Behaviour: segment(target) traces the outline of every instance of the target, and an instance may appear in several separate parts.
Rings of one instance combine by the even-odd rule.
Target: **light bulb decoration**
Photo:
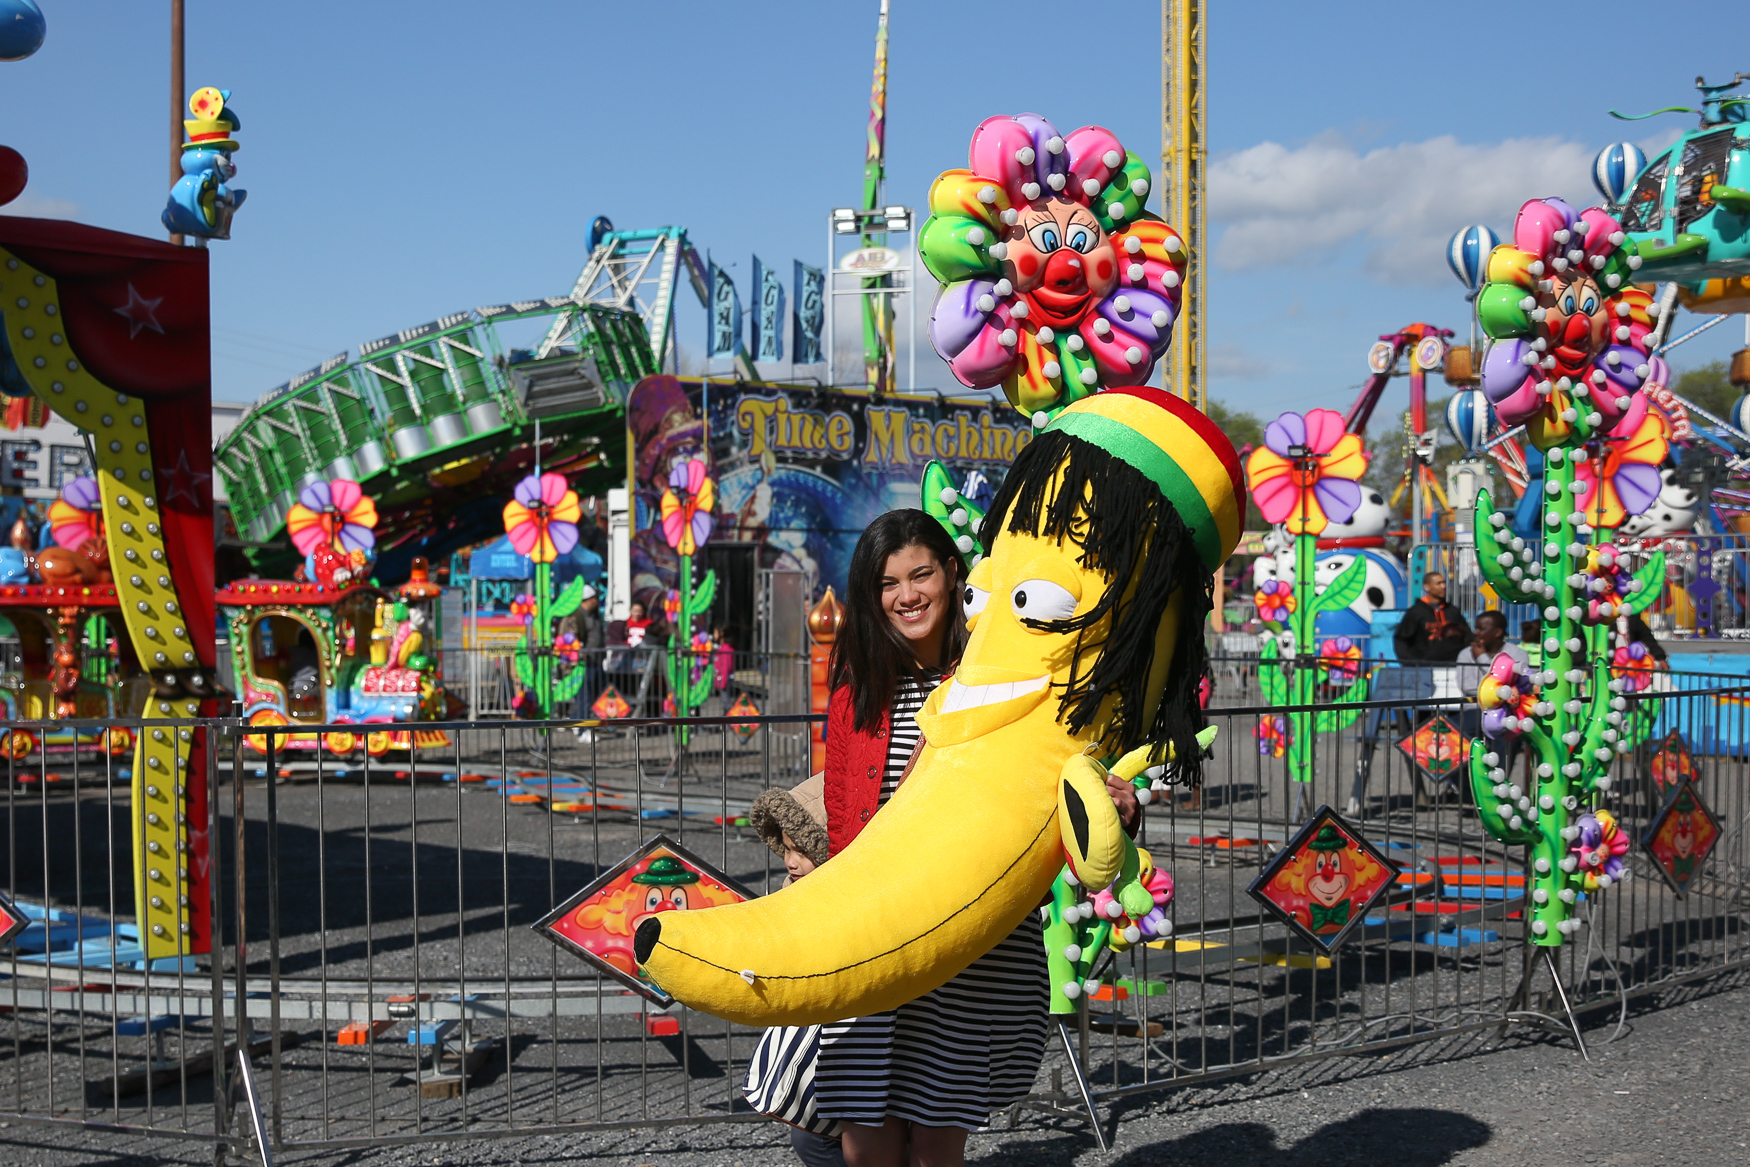
[[[695,586],[693,560],[696,553],[707,542],[713,530],[716,487],[703,458],[695,457],[676,462],[660,501],[661,524],[665,541],[678,557],[677,584],[665,606],[668,618],[675,631],[664,657],[673,717],[691,717],[715,689],[715,670],[699,665],[710,660],[694,644],[695,625],[700,617],[708,613],[715,598],[717,576],[709,569]],[[676,732],[683,745],[690,734],[683,727]]]
[[[1267,580],[1255,594],[1260,618],[1277,635],[1264,638],[1260,649],[1260,686],[1266,704],[1299,708],[1282,715],[1262,715],[1255,733],[1261,755],[1285,758],[1293,782],[1312,782],[1315,735],[1342,730],[1360,714],[1355,705],[1366,699],[1371,673],[1360,666],[1360,650],[1345,637],[1341,648],[1332,641],[1328,651],[1317,643],[1317,616],[1341,610],[1356,602],[1367,582],[1367,560],[1359,555],[1322,591],[1315,588],[1316,540],[1331,522],[1349,522],[1363,498],[1358,482],[1369,462],[1360,436],[1346,432],[1341,414],[1317,408],[1305,414],[1285,412],[1267,426],[1264,444],[1253,451],[1246,463],[1247,487],[1266,521],[1282,525],[1294,545],[1294,580]],[[1326,708],[1313,710],[1323,683],[1331,700]]]
[[[988,118],[974,131],[967,168],[943,172],[929,190],[930,217],[919,234],[919,259],[942,286],[932,309],[931,341],[960,383],[979,390],[1001,385],[1010,403],[1042,428],[1066,406],[1104,388],[1145,384],[1168,345],[1179,311],[1189,252],[1179,234],[1144,208],[1151,172],[1107,129],[1088,125],[1064,135],[1042,116],[1026,114]]]
[[[1655,551],[1631,574],[1611,536],[1618,525],[1656,500],[1667,441],[1640,390],[1649,373],[1647,339],[1658,313],[1647,294],[1627,282],[1638,263],[1617,221],[1600,208],[1577,212],[1557,198],[1522,206],[1511,243],[1494,249],[1477,312],[1491,343],[1483,360],[1482,386],[1505,426],[1522,425],[1544,456],[1544,488],[1538,520],[1541,542],[1516,536],[1486,489],[1477,498],[1473,538],[1482,575],[1503,602],[1535,604],[1542,612],[1542,665],[1529,672],[1499,657],[1479,690],[1486,736],[1472,742],[1469,771],[1482,825],[1497,841],[1530,848],[1531,944],[1557,948],[1579,927],[1572,913],[1578,895],[1605,886],[1573,854],[1574,839],[1614,826],[1597,801],[1610,787],[1612,762],[1650,734],[1658,702],[1635,678],[1614,675],[1612,665],[1639,645],[1614,646],[1618,630],[1657,599],[1664,574],[1664,553]],[[1516,736],[1528,747],[1534,779],[1522,790],[1505,767],[1505,737]]]
[[[505,530],[515,551],[529,557],[536,568],[533,592],[518,595],[512,605],[512,614],[523,618],[527,627],[522,646],[514,655],[514,667],[521,690],[518,709],[528,708],[531,716],[551,718],[561,704],[574,699],[584,683],[585,670],[574,669],[563,678],[555,678],[552,622],[573,614],[582,602],[587,583],[580,575],[556,596],[552,592],[551,564],[562,555],[568,555],[579,541],[578,523],[582,514],[578,497],[561,474],[531,474],[519,481],[503,511]]]

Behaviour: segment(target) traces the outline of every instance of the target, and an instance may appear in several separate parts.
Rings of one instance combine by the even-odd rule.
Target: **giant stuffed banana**
[[[1065,407],[1017,458],[990,511],[991,552],[968,576],[966,609],[972,634],[957,672],[932,693],[916,719],[927,742],[910,777],[849,847],[805,880],[745,904],[650,917],[637,928],[634,950],[647,976],[687,1005],[746,1025],[808,1024],[887,1010],[941,985],[988,951],[1039,905],[1066,861],[1100,887],[1138,861],[1119,827],[1096,757],[1124,755],[1147,743],[1172,743],[1182,766],[1197,766],[1198,693],[1211,574],[1236,544],[1243,511],[1238,460],[1230,442],[1204,415],[1180,399],[1147,387],[1106,389]]]

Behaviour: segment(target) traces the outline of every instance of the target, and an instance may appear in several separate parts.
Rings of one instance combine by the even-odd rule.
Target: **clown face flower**
[[[577,523],[582,514],[578,499],[561,474],[528,475],[516,485],[513,501],[504,506],[503,515],[506,531],[514,548],[536,563],[549,563],[573,550],[579,539]]]
[[[1295,610],[1296,602],[1290,583],[1279,580],[1266,580],[1254,594],[1254,600],[1260,620],[1273,624],[1284,623]]]
[[[1330,522],[1348,522],[1360,505],[1361,493],[1357,481],[1368,465],[1360,436],[1345,432],[1342,416],[1332,410],[1316,409],[1305,415],[1286,412],[1266,427],[1265,444],[1251,453],[1246,463],[1247,485],[1266,522],[1284,523],[1289,534],[1319,535]]]
[[[526,625],[531,623],[534,617],[536,606],[534,596],[526,593],[520,593],[513,600],[510,606],[510,615],[519,619]]]
[[[346,479],[337,479],[308,485],[300,492],[299,500],[288,512],[286,518],[288,533],[299,552],[307,556],[318,546],[327,546],[346,554],[356,550],[370,553],[375,547],[374,527],[378,518],[372,499],[363,493],[359,483]]]
[[[708,476],[705,461],[699,458],[691,458],[675,463],[669,477],[669,487],[662,495],[660,506],[661,521],[665,540],[679,555],[691,556],[707,541],[714,527],[715,483]]]
[[[80,476],[69,480],[63,485],[61,497],[50,506],[48,516],[55,545],[71,550],[77,550],[85,541],[102,539],[101,501],[98,483],[91,476]]]
[[[1110,131],[1093,125],[1062,134],[1046,119],[1027,114],[988,118],[973,134],[968,169],[946,171],[933,184],[929,197],[931,216],[919,236],[921,260],[943,286],[932,311],[931,340],[958,380],[974,389],[1002,385],[1011,403],[1029,415],[1046,414],[1104,387],[1144,384],[1168,345],[1178,312],[1187,253],[1179,234],[1145,214],[1150,172]]]
[[[1492,341],[1482,362],[1481,385],[1505,426],[1525,425],[1534,444],[1545,450],[1616,425],[1649,375],[1646,339],[1655,317],[1650,296],[1628,285],[1630,274],[1640,263],[1617,220],[1596,207],[1579,214],[1561,199],[1527,201],[1518,214],[1513,243],[1497,247],[1488,259],[1487,282],[1478,299],[1478,320]]]
[[[1528,669],[1507,653],[1497,655],[1478,687],[1476,698],[1483,712],[1482,725],[1485,735],[1498,737],[1504,734],[1517,736],[1531,728],[1539,700],[1537,688]]]
[[[1614,621],[1629,593],[1638,588],[1624,563],[1621,551],[1611,543],[1602,543],[1593,546],[1588,552],[1585,570],[1587,598],[1584,619],[1587,623],[1606,623]]]
[[[1627,869],[1624,857],[1629,849],[1628,835],[1619,828],[1613,815],[1604,809],[1581,815],[1575,824],[1580,832],[1570,850],[1578,862],[1577,874],[1587,891],[1605,887],[1626,877]]]
[[[1623,419],[1625,423],[1634,420],[1633,414],[1639,413],[1638,424],[1623,437],[1605,441],[1598,457],[1590,458],[1576,466],[1576,476],[1582,488],[1576,499],[1576,508],[1594,528],[1616,529],[1627,517],[1645,512],[1657,499],[1663,485],[1660,467],[1670,450],[1660,418],[1645,409],[1644,398],[1636,397],[1642,407]]]

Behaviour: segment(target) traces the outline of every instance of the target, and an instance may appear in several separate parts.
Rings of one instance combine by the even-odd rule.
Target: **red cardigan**
[[[876,726],[867,732],[856,732],[850,685],[836,689],[830,697],[825,742],[824,798],[830,854],[835,856],[852,841],[878,810],[880,789],[887,758],[890,711],[884,709]]]

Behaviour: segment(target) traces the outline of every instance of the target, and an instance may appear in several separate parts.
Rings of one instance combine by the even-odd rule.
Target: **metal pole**
[[[828,230],[828,244],[825,273],[827,347],[826,352],[827,373],[826,382],[829,387],[835,384],[836,366],[836,333],[835,324],[836,302],[836,284],[834,262],[834,226],[829,213]]]
[[[169,174],[172,187],[181,178],[180,158],[183,139],[184,65],[184,0],[171,0],[171,50],[170,73],[171,106]],[[185,240],[181,234],[172,232],[168,237],[171,244],[181,246]]]

